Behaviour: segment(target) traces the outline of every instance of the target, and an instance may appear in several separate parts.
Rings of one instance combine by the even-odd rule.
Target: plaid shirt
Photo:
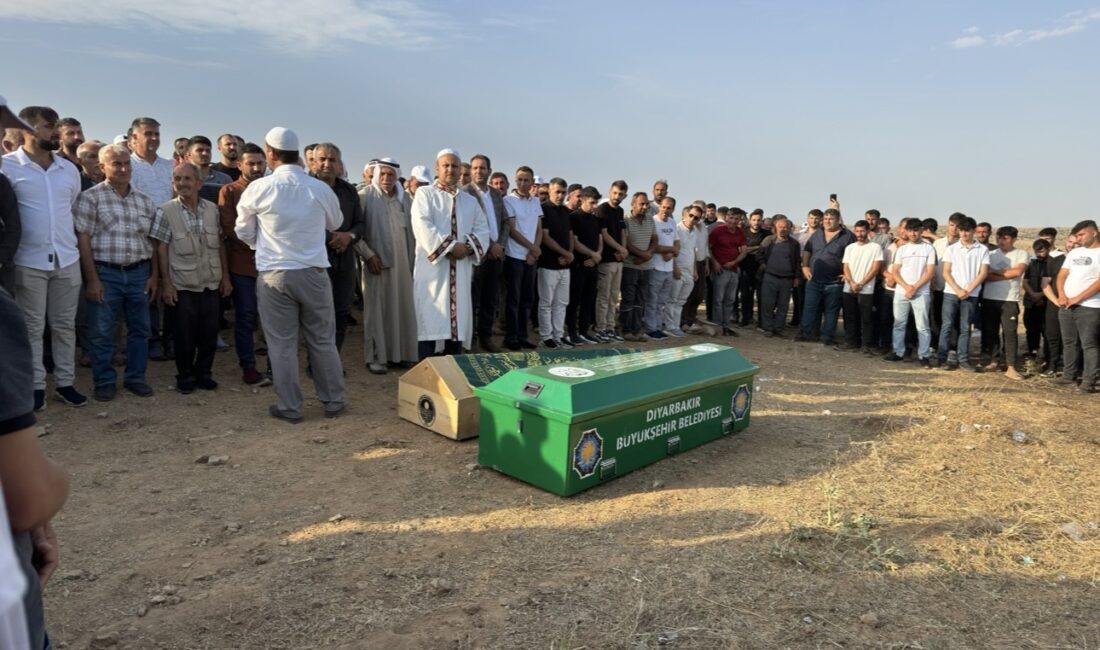
[[[94,261],[127,265],[151,258],[153,251],[152,243],[149,238],[156,207],[148,196],[131,187],[127,196],[122,197],[105,181],[80,194],[74,205],[74,223],[76,231],[90,236]]]
[[[164,243],[172,243],[172,231],[162,208],[158,206],[149,236]],[[177,198],[172,200],[178,202],[188,231],[194,234],[203,234],[202,222],[199,216]],[[204,199],[199,198],[198,208],[202,210],[202,204],[209,202]]]

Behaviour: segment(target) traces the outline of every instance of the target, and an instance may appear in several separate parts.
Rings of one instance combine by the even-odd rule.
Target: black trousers
[[[762,328],[779,335],[787,324],[786,320],[792,292],[793,278],[782,278],[775,275],[764,273],[762,280],[762,285],[760,291],[761,304],[760,313],[760,324]]]
[[[503,270],[503,259],[484,259],[475,271],[473,285],[473,303],[475,315],[476,333],[478,340],[488,340],[492,335],[492,330],[498,304],[500,282]]]
[[[867,348],[876,347],[874,319],[874,293],[863,294],[843,293],[842,301],[845,341],[849,346]]]
[[[1059,308],[1057,304],[1048,301],[1044,304],[1044,344],[1043,351],[1047,366],[1047,370],[1055,370],[1059,360],[1063,355],[1063,342],[1059,318]]]
[[[1024,322],[1026,334],[1027,352],[1029,354],[1037,355],[1040,348],[1041,341],[1046,333],[1045,331],[1046,315],[1046,299],[1035,306],[1026,306],[1024,312]]]
[[[358,280],[354,259],[354,253],[350,247],[337,261],[330,258],[330,265],[328,272],[332,288],[335,326],[335,337],[337,350],[341,350],[343,343]]]
[[[874,340],[875,344],[871,347],[877,347],[883,350],[892,349],[892,332],[894,320],[893,309],[893,302],[894,292],[886,290],[882,282],[878,282],[876,286],[874,297],[876,306]]]
[[[681,319],[683,325],[690,325],[695,323],[698,319],[698,310],[706,295],[710,284],[709,276],[707,276],[706,271],[707,262],[705,260],[700,262],[696,262],[696,268],[699,280],[695,282],[692,290],[683,308]],[[708,308],[708,320],[709,318],[709,306]]]
[[[505,342],[516,343],[528,340],[528,323],[531,316],[536,287],[536,266],[527,264],[525,260],[507,257],[504,261],[504,275],[506,282],[506,329]]]
[[[219,329],[220,296],[217,290],[209,289],[201,291],[191,291],[179,290],[177,294],[177,302],[172,311],[174,318],[172,331],[175,348],[175,361],[177,369],[177,381],[190,382],[211,377],[213,363],[216,352],[216,341]]]
[[[801,322],[802,311],[805,300],[805,281],[804,277],[800,277],[798,286],[794,288],[793,294],[794,298],[793,303],[793,311],[791,325],[799,326]]]
[[[982,326],[981,349],[983,361],[988,355],[991,361],[998,360],[1002,357],[1010,368],[1016,364],[1018,349],[1018,336],[1017,332],[1019,311],[1019,304],[1014,301],[991,300],[982,298]]]
[[[742,265],[741,271],[741,276],[738,287],[740,297],[739,322],[743,324],[750,324],[753,320],[753,313],[758,284],[759,280],[755,263],[750,256],[750,263]]]
[[[597,295],[598,267],[572,266],[570,272],[570,295],[566,313],[566,331],[571,337],[577,334],[586,335],[594,323],[596,293]]]
[[[944,296],[943,290],[933,290],[931,293],[931,311],[929,315],[929,321],[931,329],[933,333],[933,349],[935,352],[936,343],[938,340],[938,334],[942,325],[942,311]]]

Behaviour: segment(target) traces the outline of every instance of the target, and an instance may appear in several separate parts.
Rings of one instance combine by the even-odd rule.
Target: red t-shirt
[[[710,231],[708,238],[711,255],[721,266],[736,259],[742,247],[746,246],[746,238],[744,233],[740,228],[733,232],[726,226],[717,226]]]

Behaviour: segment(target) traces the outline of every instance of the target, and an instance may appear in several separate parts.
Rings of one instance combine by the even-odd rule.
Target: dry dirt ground
[[[54,401],[40,419],[49,429],[41,443],[72,473],[72,494],[56,521],[63,561],[45,596],[50,633],[58,648],[507,648],[560,650],[634,648],[1100,648],[1100,479],[1100,397],[1082,397],[1037,378],[1016,384],[998,375],[922,370],[914,363],[893,364],[820,346],[767,338],[749,329],[730,341],[762,368],[748,431],[674,457],[572,498],[559,498],[476,465],[477,441],[451,442],[396,416],[397,372],[377,378],[362,368],[359,327],[348,334],[348,413],[326,421],[314,399],[299,426],[275,421],[265,414],[273,392],[241,385],[232,351],[218,355],[218,391],[184,396],[172,391],[172,363],[150,365],[156,396],[146,401],[123,393],[113,403],[72,410]],[[201,456],[229,456],[222,466],[196,463]],[[86,369],[77,385],[90,389]]]

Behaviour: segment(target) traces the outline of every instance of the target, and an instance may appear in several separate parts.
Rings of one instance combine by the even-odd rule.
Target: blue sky
[[[271,125],[290,126],[304,142],[330,140],[341,146],[354,176],[368,157],[392,155],[405,167],[430,163],[440,147],[490,154],[495,169],[509,173],[524,163],[544,177],[557,176],[605,189],[617,177],[646,192],[656,178],[669,178],[672,196],[802,217],[836,191],[850,221],[871,206],[891,217],[945,217],[956,209],[998,225],[1066,225],[1097,216],[1100,153],[1100,4],[1013,2],[444,2],[341,0],[228,2],[149,0],[0,0],[4,78],[0,91],[14,108],[43,103],[83,121],[86,136],[109,140],[139,115],[152,115],[162,122],[163,156],[176,136],[235,132],[257,142]]]

